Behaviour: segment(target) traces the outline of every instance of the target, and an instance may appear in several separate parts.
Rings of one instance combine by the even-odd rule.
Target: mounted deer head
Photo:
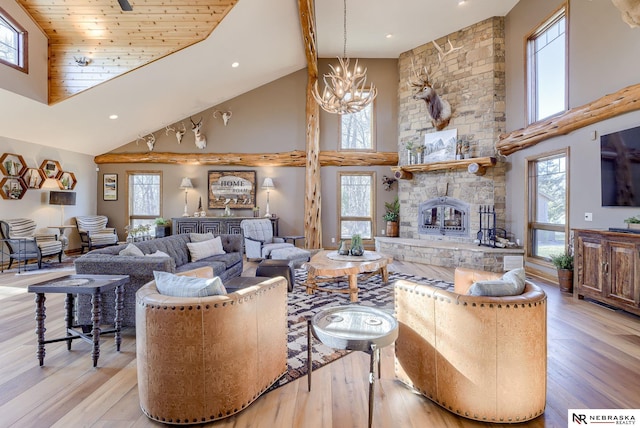
[[[226,127],[232,115],[232,113],[229,109],[229,111],[222,112],[217,110],[215,112],[214,110],[213,117],[217,119],[217,115],[220,114],[222,118],[224,125]]]
[[[207,143],[206,138],[201,132],[202,118],[196,123],[190,118],[190,120],[192,124],[192,131],[194,132],[195,138],[195,144],[199,149],[203,149],[205,148]]]
[[[448,125],[452,115],[452,110],[449,103],[438,95],[437,90],[441,89],[442,85],[437,85],[433,80],[431,76],[431,70],[425,67],[419,72],[416,71],[412,58],[412,72],[413,76],[409,81],[409,85],[417,89],[413,96],[413,99],[421,99],[425,101],[430,118],[433,125],[437,130],[442,130]],[[438,69],[442,64],[443,60],[451,53],[462,48],[460,47],[454,48],[450,41],[447,40],[449,47],[448,51],[443,50],[436,42],[432,42],[438,51]]]
[[[620,10],[622,17],[623,21],[628,24],[632,28],[640,26],[640,0],[612,0],[612,2],[616,8]]]

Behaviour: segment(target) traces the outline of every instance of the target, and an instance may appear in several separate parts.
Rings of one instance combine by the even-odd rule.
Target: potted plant
[[[550,255],[551,263],[557,268],[559,285],[560,290],[564,292],[572,292],[573,286],[573,267],[574,259],[573,255],[566,253]]]
[[[640,215],[635,215],[637,216],[630,217],[624,220],[624,222],[628,224],[627,225],[629,229],[640,229]]]
[[[154,222],[156,226],[155,230],[155,234],[156,238],[166,237],[171,235],[170,221],[165,219],[161,217],[159,217],[154,220]]]
[[[387,236],[392,237],[399,237],[399,229],[398,225],[400,205],[397,195],[393,202],[385,202],[385,207],[386,211],[382,218],[386,221],[386,232]]]
[[[361,236],[358,234],[353,234],[351,240],[351,248],[350,252],[352,256],[362,256],[364,253],[364,249]]]

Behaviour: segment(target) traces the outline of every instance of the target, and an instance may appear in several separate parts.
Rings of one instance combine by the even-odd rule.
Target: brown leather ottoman
[[[288,282],[288,290],[289,292],[293,291],[293,287],[295,279],[294,269],[293,266],[294,262],[287,260],[266,259],[260,262],[256,270],[256,276],[269,277],[284,276]]]

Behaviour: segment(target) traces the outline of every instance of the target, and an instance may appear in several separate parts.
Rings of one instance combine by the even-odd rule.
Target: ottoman
[[[291,246],[284,248],[280,248],[272,250],[270,254],[270,259],[280,260],[284,260],[288,261],[293,262],[293,267],[297,267],[303,263],[309,261],[311,256],[310,252],[301,248]]]
[[[256,269],[256,277],[271,277],[282,276],[286,278],[288,283],[288,290],[289,292],[293,291],[293,285],[295,280],[295,276],[293,266],[293,262],[286,260],[266,259],[259,263]]]
[[[224,282],[224,285],[228,293],[231,293],[239,290],[245,288],[260,284],[267,278],[257,276],[255,277],[249,277],[237,276],[239,277],[234,277]]]

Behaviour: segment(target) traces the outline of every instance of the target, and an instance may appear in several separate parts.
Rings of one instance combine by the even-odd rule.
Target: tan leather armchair
[[[137,290],[136,319],[136,338],[139,399],[142,410],[149,418],[163,423],[176,424],[203,423],[231,416],[245,408],[287,371],[287,281],[280,276],[226,295],[197,298],[172,297],[159,294],[154,280]],[[212,277],[212,269],[208,267],[183,273],[193,276]]]
[[[396,360],[395,369],[397,378],[444,408],[460,416],[485,422],[506,423],[522,422],[535,418],[544,412],[546,400],[547,336],[546,323],[546,295],[541,288],[527,281],[522,295],[503,297],[471,296],[464,294],[475,280],[500,278],[500,274],[457,268],[455,274],[455,294],[427,285],[420,285],[404,280],[397,281],[394,285],[396,314],[399,324],[399,336],[395,344]]]

